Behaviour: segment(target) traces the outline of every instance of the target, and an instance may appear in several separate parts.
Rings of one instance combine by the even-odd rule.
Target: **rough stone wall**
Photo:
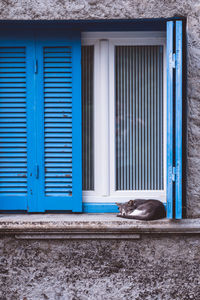
[[[199,199],[200,191],[200,132],[199,128],[200,124],[200,98],[199,94],[200,88],[200,32],[199,24],[200,20],[200,2],[195,0],[162,0],[158,1],[154,0],[74,0],[18,0],[0,0],[0,19],[24,20],[27,19],[37,20],[46,19],[50,20],[59,19],[117,19],[140,18],[150,18],[171,17],[177,15],[181,15],[187,17],[188,62],[188,72],[187,76],[188,82],[188,130],[187,134],[188,138],[188,182],[187,191],[188,205],[187,213],[189,217],[195,217],[200,216],[200,203]]]
[[[95,300],[127,300],[131,299],[138,300],[190,300],[200,300],[200,242],[199,237],[156,237],[149,236],[136,241],[62,241],[58,240],[48,241],[17,241],[13,238],[9,237],[0,240],[0,300]]]

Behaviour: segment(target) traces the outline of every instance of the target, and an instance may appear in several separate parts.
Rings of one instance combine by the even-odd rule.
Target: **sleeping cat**
[[[165,208],[163,204],[163,203],[158,200],[154,200],[148,199],[150,200],[135,199],[137,200],[129,200],[128,202],[124,203],[116,203],[118,207],[120,212],[120,213],[116,216],[130,219],[145,220],[154,220],[158,219],[165,218],[166,214]]]

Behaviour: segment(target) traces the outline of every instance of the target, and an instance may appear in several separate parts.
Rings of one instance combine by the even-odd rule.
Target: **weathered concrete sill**
[[[148,221],[148,222],[118,218],[113,214],[37,214],[21,215],[17,214],[4,214],[0,216],[0,235],[13,235],[19,239],[138,239],[144,234],[200,234],[200,219],[171,220],[165,219],[154,221]]]

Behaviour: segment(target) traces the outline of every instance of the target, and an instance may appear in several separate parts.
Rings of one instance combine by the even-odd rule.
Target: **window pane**
[[[93,112],[93,92],[94,70],[94,46],[82,46],[82,166],[83,172],[82,170],[82,175],[83,181],[82,179],[83,190],[94,190],[94,135]]]
[[[163,46],[116,46],[115,51],[115,102],[116,122],[115,126],[116,134],[116,190],[156,190],[163,189]]]

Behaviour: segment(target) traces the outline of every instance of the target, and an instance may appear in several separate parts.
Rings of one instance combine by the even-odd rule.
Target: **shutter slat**
[[[47,114],[48,113],[53,113],[52,116],[55,116],[55,113],[60,113],[58,114],[63,113],[63,114],[66,113],[72,113],[72,108],[45,108],[44,112]],[[48,117],[50,117],[49,114]]]
[[[14,153],[16,153],[16,156],[18,152],[28,153],[27,152],[27,151],[26,147],[22,148],[24,147],[20,147],[15,149],[15,147],[11,148],[6,148],[2,147],[1,149],[0,147],[0,153],[7,153],[7,154],[11,152]]]
[[[22,178],[26,180],[27,176],[26,172],[21,172],[20,170],[20,173],[14,172],[2,172],[2,169],[0,173],[0,178],[4,178],[3,179],[7,178],[15,180],[15,179]]]
[[[11,87],[7,86],[9,87],[4,87],[0,85],[0,96],[6,95],[3,93],[7,93],[7,97],[11,92],[11,95],[14,95],[12,94],[16,92],[19,93],[25,93],[25,87],[19,87],[21,86],[17,87],[15,87],[9,86]]]
[[[1,171],[1,168],[14,168],[12,167],[21,168],[25,168],[26,166],[26,161],[25,163],[23,162],[17,162],[13,163],[13,161],[9,162],[6,162],[2,163],[1,161],[0,168]]]
[[[12,182],[5,182],[0,180],[0,188],[4,189],[9,188],[7,189],[12,188],[10,189],[21,187],[19,188],[24,188],[25,190],[26,186],[26,181],[22,182],[16,182],[18,181]]]
[[[25,133],[26,135],[26,128],[15,128],[17,127],[12,128],[8,127],[10,128],[4,127],[6,128],[1,128],[1,133],[9,133],[9,134],[13,133],[13,134],[18,132],[21,133]]]
[[[69,61],[70,62],[65,62],[64,60],[60,62],[56,62],[53,60],[49,61],[51,62],[46,62],[46,59],[44,63],[44,68],[46,69],[51,68],[49,69],[53,68],[57,69],[58,67],[61,68],[61,71],[63,68],[67,68],[71,67],[71,62]],[[47,71],[48,73],[48,70]]]
[[[54,179],[65,178],[72,178],[72,174],[71,169],[69,172],[65,173],[59,173],[53,172],[55,173],[47,172],[45,174],[46,181],[48,181],[48,178]]]
[[[44,78],[44,82],[45,84],[49,84],[56,83],[56,85],[60,83],[62,85],[64,83],[66,83],[68,87],[69,84],[72,84],[72,78],[70,77],[66,77],[66,76],[64,77],[51,77],[47,78],[49,77]]]
[[[55,88],[53,89],[58,88],[64,89],[68,88],[72,88],[72,82],[45,82],[44,86],[45,88],[45,92],[47,88]]]
[[[12,97],[17,98],[24,98],[24,100],[26,96],[25,94],[25,90],[24,92],[20,92],[18,93],[12,92],[12,89],[9,90],[11,91],[5,92],[0,92],[0,102],[2,98],[8,98]]]
[[[19,91],[19,88],[24,88],[24,89],[26,88],[26,84],[25,80],[23,83],[22,79],[19,83],[19,81],[17,82],[9,82],[8,78],[5,82],[5,78],[3,82],[1,79],[0,83],[0,87],[1,89],[4,88],[12,88],[12,92],[14,87],[15,89],[16,87],[16,91]]]
[[[46,138],[70,138],[71,137],[71,133],[63,132],[56,132],[54,133],[46,133]]]
[[[59,153],[54,152],[52,153],[47,153],[47,151],[45,154],[45,158],[50,158],[48,157],[55,158],[57,157],[62,158],[60,157],[65,158],[71,158],[72,156],[72,152],[64,153],[63,152],[61,153],[57,152]]]
[[[0,70],[2,73],[2,69],[5,70],[6,73],[8,68],[9,68],[13,69],[14,66],[14,69],[17,68],[23,68],[24,70],[25,66],[25,63],[23,58],[21,63],[21,58],[18,62],[18,60],[16,57],[15,62],[11,61],[13,62],[6,62],[3,60],[4,61],[3,63],[1,59],[0,62]]]
[[[4,163],[8,162],[9,163],[13,162],[18,163],[26,163],[27,161],[26,157],[12,157],[14,158],[10,157],[3,157],[3,159],[0,155],[0,163],[4,162]]]
[[[56,143],[54,142],[59,143],[65,143],[72,142],[72,138],[61,138],[55,137],[57,138],[45,138],[45,142],[48,143]]]
[[[61,183],[59,182],[66,183],[67,184],[72,183],[72,178],[65,178],[67,177],[63,178],[64,177],[60,178],[50,178],[49,176],[48,181],[49,185],[50,183],[54,183],[58,182]]]
[[[13,77],[9,76],[10,77],[5,76],[7,77],[1,78],[0,83],[0,84],[5,85],[10,84],[14,86],[15,86],[16,82],[18,84],[19,82],[19,87],[21,87],[21,85],[25,86],[26,82],[26,81],[25,77],[19,78],[21,77],[15,77],[17,78]]]
[[[0,68],[0,73],[1,75],[5,74],[6,77],[8,73],[9,75],[10,73],[10,77],[11,75],[16,76],[16,72],[17,73],[25,74],[25,68],[23,67],[16,68],[16,67],[9,68],[3,67],[5,68]]]
[[[47,96],[46,94],[45,97],[46,95],[45,99],[46,97],[45,108],[48,104],[48,106],[51,105],[53,106],[51,107],[56,107],[57,103],[59,106],[59,103],[63,105],[64,106],[69,106],[67,105],[71,104],[71,99],[69,94],[67,97],[64,97],[62,94],[62,97],[58,98],[53,97],[49,97],[49,95]]]
[[[48,66],[53,67],[54,65],[57,66],[67,66],[71,65],[71,57],[47,57],[44,59],[45,65],[46,68]],[[52,66],[51,64],[52,62]]]
[[[5,107],[7,108],[1,108],[0,112],[0,116],[3,116],[3,113],[10,113],[10,117],[14,116],[15,117],[17,116],[14,114],[19,113],[21,113],[19,114],[23,113],[24,116],[24,112],[25,114],[26,112],[25,106],[23,109],[23,107],[9,108]],[[21,115],[19,115],[21,116],[23,116]]]
[[[47,164],[45,164],[45,169],[47,173],[49,172],[53,172],[57,173],[58,172],[63,173],[67,173],[72,171],[72,168],[69,167],[69,168],[62,167],[62,166],[54,168],[50,167],[47,167]],[[6,171],[6,168],[5,169]]]
[[[23,188],[23,187],[14,188],[16,187],[9,187],[7,188],[0,185],[0,195],[2,196],[3,193],[5,197],[5,195],[8,195],[12,193],[13,194],[26,194],[27,190],[27,187]]]
[[[23,105],[21,104],[26,103],[25,95],[24,94],[22,98],[13,98],[13,97],[12,93],[10,97],[10,94],[8,97],[4,98],[0,95],[0,105],[17,105],[15,104],[19,105]]]
[[[13,80],[15,79],[19,81],[22,80],[24,80],[26,78],[26,74],[25,73],[21,73],[17,72],[19,73],[15,73],[5,72],[7,73],[0,72],[0,78],[7,79],[13,78]]]
[[[54,132],[63,133],[63,132],[70,133],[71,131],[71,129],[69,128],[61,128],[63,127],[59,128],[49,128],[47,127],[49,126],[45,127],[45,133],[56,133]]]
[[[59,52],[61,53],[57,52],[53,53],[54,52],[48,52],[50,53],[46,52],[45,55],[45,59],[48,58],[71,58],[71,53],[66,51],[67,52]]]
[[[24,167],[20,167],[16,168],[18,167],[14,168],[16,167],[12,168],[13,167],[7,168],[2,167],[0,168],[1,172],[6,173],[11,173],[9,172],[13,173],[17,173],[18,174],[24,172],[22,173],[26,172],[26,167],[22,168]]]
[[[51,101],[51,99],[48,99],[48,102],[45,103],[45,108],[70,108],[71,106],[71,104],[69,100],[68,99],[62,100],[64,99],[60,99],[57,101]]]
[[[58,113],[54,112],[56,113],[50,113],[46,112],[45,115],[46,119],[47,117],[47,123],[49,119],[52,118],[59,118],[58,120],[60,120],[60,118],[71,118],[72,117],[72,113],[68,112],[70,113],[62,113],[62,112],[60,113],[56,112]]]
[[[50,119],[48,123],[45,123],[45,129],[49,127],[49,128],[53,127],[54,128],[58,128],[59,131],[61,127],[62,128],[66,128],[67,131],[67,128],[71,128],[72,125],[70,121],[66,120],[68,119],[63,120],[63,121],[59,119],[59,121],[60,123],[55,122],[55,121],[53,118],[51,121]],[[66,122],[68,121],[68,123]],[[53,123],[50,123],[51,122]]]
[[[18,182],[22,183],[20,182],[26,183],[26,178],[19,178],[19,176],[16,178],[11,177],[13,178],[6,177],[8,178],[1,178],[0,176],[0,185],[2,182],[7,183],[20,183]],[[59,180],[60,182],[60,179]]]
[[[47,163],[63,163],[61,164],[66,163],[71,163],[72,159],[73,158],[69,158],[63,157],[65,158],[60,157],[58,158],[46,158],[45,161]]]

